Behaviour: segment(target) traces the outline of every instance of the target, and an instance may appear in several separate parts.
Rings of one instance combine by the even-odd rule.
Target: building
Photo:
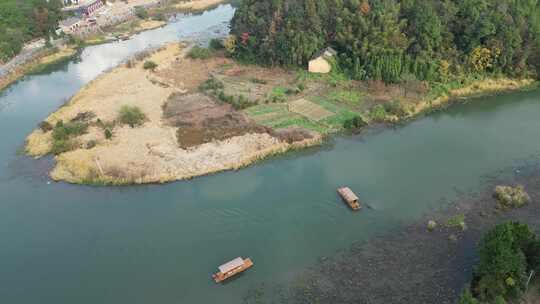
[[[83,22],[80,18],[74,17],[70,17],[70,18],[63,20],[59,23],[59,29],[57,30],[57,34],[59,34],[62,32],[68,34],[72,34],[78,32],[82,26],[82,22]]]
[[[66,0],[64,2],[68,1],[71,5],[67,6],[62,9],[62,11],[72,13],[77,16],[82,17],[89,17],[96,11],[100,8],[104,6],[103,0]]]
[[[320,73],[325,74],[331,72],[332,66],[328,59],[336,56],[337,52],[333,48],[327,47],[314,55],[312,60],[310,60],[308,68],[309,72],[314,73]]]

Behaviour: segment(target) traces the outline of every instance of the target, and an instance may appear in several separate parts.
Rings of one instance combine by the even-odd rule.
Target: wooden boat
[[[339,194],[343,199],[353,210],[357,210],[361,209],[360,203],[359,199],[350,188],[346,187],[342,187],[337,190]]]
[[[239,257],[218,267],[219,271],[212,276],[216,283],[219,283],[223,281],[244,271],[253,266],[253,263],[250,258],[244,259]]]

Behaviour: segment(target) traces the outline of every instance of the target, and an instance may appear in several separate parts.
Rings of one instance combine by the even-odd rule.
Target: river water
[[[197,16],[183,17],[163,28],[139,34],[130,41],[90,47],[83,51],[80,60],[62,65],[47,73],[28,77],[0,94],[0,296],[2,303],[84,304],[159,303],[240,303],[247,290],[266,284],[278,283],[285,284],[323,256],[330,256],[356,242],[362,241],[418,219],[425,213],[448,206],[463,191],[485,187],[486,177],[501,169],[519,165],[540,157],[540,90],[485,98],[435,114],[396,129],[388,129],[358,136],[340,137],[321,147],[274,158],[237,172],[229,172],[172,184],[114,188],[79,186],[50,182],[44,172],[51,164],[51,159],[33,160],[19,154],[25,138],[39,122],[88,82],[126,57],[149,46],[187,37],[218,35],[226,30],[226,22],[232,17],[233,8],[226,5]],[[215,285],[210,277],[218,265],[237,256],[252,257],[255,267],[224,285]],[[347,184],[374,208],[353,214],[336,196],[335,188]]]

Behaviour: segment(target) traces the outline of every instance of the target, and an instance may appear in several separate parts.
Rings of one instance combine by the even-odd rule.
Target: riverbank
[[[71,59],[77,54],[78,50],[76,46],[69,46],[50,49],[45,49],[40,51],[29,60],[22,64],[16,67],[8,73],[0,78],[0,91],[5,90],[8,86],[21,79],[28,74],[37,73],[52,65]]]
[[[512,220],[523,222],[540,233],[540,166],[537,162],[518,169],[512,169],[510,175],[504,170],[505,176],[491,177],[487,182],[487,191],[463,193],[447,210],[430,212],[415,223],[406,225],[365,242],[359,242],[332,257],[321,257],[316,264],[296,278],[290,289],[269,284],[257,290],[252,290],[246,298],[249,304],[273,296],[274,290],[284,290],[281,298],[288,299],[288,303],[302,304],[313,303],[433,303],[454,304],[458,302],[459,295],[472,278],[472,269],[478,261],[477,245],[485,233],[498,224]],[[500,184],[522,184],[533,200],[522,208],[501,211],[498,207],[498,203],[493,196],[494,187]],[[527,295],[528,303],[535,303],[539,298],[533,298],[536,290],[531,287],[531,293]],[[428,231],[427,224],[429,220],[435,220],[439,225],[432,231]]]
[[[244,167],[272,155],[319,144],[325,136],[339,132],[350,126],[357,127],[365,123],[398,122],[414,118],[426,112],[443,107],[457,98],[526,88],[535,84],[533,80],[518,80],[503,78],[477,80],[448,90],[434,98],[430,94],[406,93],[397,106],[386,107],[396,102],[380,100],[384,96],[394,98],[396,87],[370,88],[368,84],[346,80],[332,83],[333,75],[317,76],[289,70],[238,64],[219,51],[187,47],[183,44],[173,43],[162,48],[142,53],[90,83],[74,96],[70,102],[47,118],[44,123],[27,138],[26,151],[29,156],[40,157],[52,153],[56,155],[56,165],[50,174],[54,180],[86,184],[109,184],[116,185],[171,182]],[[121,106],[135,107],[145,119],[138,127],[121,124]]]

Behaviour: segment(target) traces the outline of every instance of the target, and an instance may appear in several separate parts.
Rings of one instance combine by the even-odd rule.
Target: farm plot
[[[299,114],[313,121],[317,122],[335,115],[336,113],[332,112],[317,104],[305,99],[300,99],[289,103],[289,111],[295,113]]]

